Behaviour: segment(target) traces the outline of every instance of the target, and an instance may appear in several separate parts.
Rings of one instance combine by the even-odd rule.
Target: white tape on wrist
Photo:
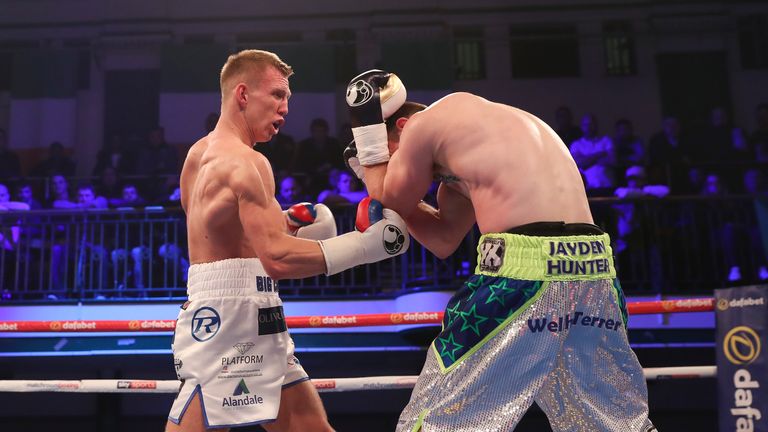
[[[357,156],[362,166],[370,166],[388,162],[390,158],[386,125],[385,123],[357,127],[352,129],[357,149]]]

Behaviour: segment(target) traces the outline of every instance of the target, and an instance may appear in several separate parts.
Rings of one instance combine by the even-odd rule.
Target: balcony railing
[[[4,302],[41,301],[176,300],[185,297],[186,274],[189,266],[184,215],[179,208],[148,207],[144,209],[0,212],[0,290]],[[768,214],[768,200],[753,197],[740,196],[716,198],[688,197],[625,200],[598,198],[590,200],[596,223],[611,234],[620,279],[625,290],[632,295],[673,295],[706,293],[714,288],[768,278],[763,241],[768,223],[761,215]],[[395,295],[403,291],[456,289],[475,268],[478,231],[470,232],[454,254],[445,260],[438,259],[416,242],[404,256],[379,263],[358,267],[334,276],[280,281],[281,297],[286,298],[369,298]],[[333,208],[340,234],[354,229],[355,207]]]

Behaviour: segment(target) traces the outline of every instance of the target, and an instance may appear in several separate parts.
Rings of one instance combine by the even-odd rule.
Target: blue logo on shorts
[[[201,342],[211,339],[219,330],[221,322],[219,314],[212,307],[202,307],[194,312],[192,320],[191,334],[194,339]]]

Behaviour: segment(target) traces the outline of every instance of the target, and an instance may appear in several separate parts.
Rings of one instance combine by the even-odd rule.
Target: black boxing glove
[[[362,166],[370,166],[388,162],[389,154],[386,126],[384,121],[403,105],[406,99],[406,89],[398,77],[394,74],[379,70],[370,70],[359,75],[351,80],[347,88],[346,99],[349,109],[352,130],[357,148],[357,157]]]
[[[357,177],[361,180],[364,180],[364,170],[357,156],[357,150],[356,145],[353,139],[345,149],[343,153],[343,158],[348,169],[354,172]]]

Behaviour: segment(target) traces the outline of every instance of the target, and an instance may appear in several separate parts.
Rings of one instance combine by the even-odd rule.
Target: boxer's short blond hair
[[[220,73],[220,86],[223,98],[234,79],[242,76],[239,81],[244,81],[246,76],[255,78],[259,76],[267,67],[271,66],[278,70],[285,78],[290,77],[293,73],[293,69],[272,52],[260,50],[251,49],[249,50],[244,50],[229,56]]]

